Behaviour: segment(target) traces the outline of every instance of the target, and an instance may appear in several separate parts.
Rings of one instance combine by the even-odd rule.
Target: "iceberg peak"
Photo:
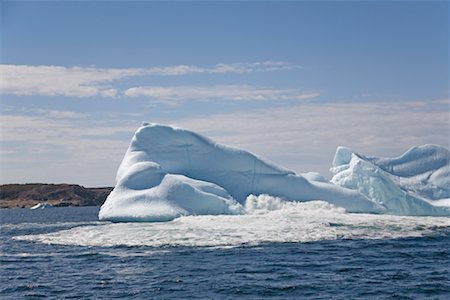
[[[338,146],[340,147],[337,147],[333,161],[333,167],[338,167],[340,166],[349,164],[351,160],[353,153],[353,151],[352,150],[348,148],[343,146]]]

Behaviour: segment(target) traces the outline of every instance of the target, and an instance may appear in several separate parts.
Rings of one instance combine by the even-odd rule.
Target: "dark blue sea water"
[[[0,259],[1,299],[67,298],[98,299],[124,298],[129,299],[181,299],[185,298],[208,299],[257,299],[262,298],[293,299],[450,299],[450,227],[438,228],[420,237],[385,239],[338,239],[299,243],[265,243],[254,246],[223,247],[149,246],[87,246],[46,244],[31,240],[17,240],[13,237],[55,232],[79,226],[103,226],[97,220],[98,208],[94,207],[78,208],[56,208],[39,210],[17,209],[0,209],[1,231],[1,254]],[[93,236],[96,240],[102,237]]]

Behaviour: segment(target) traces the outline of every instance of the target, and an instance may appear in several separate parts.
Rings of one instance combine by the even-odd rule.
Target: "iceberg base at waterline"
[[[428,203],[432,208],[411,205],[403,209],[399,209],[384,198],[379,198],[377,193],[367,193],[361,185],[371,184],[366,180],[345,180],[362,172],[355,172],[350,163],[352,152],[339,150],[336,155],[334,169],[335,175],[330,183],[319,174],[315,173],[296,174],[292,171],[270,163],[247,151],[218,144],[203,136],[188,130],[162,125],[145,123],[135,134],[118,170],[115,187],[101,208],[99,215],[100,220],[107,220],[115,222],[144,221],[167,221],[181,216],[194,215],[229,215],[246,214],[244,206],[248,197],[267,195],[280,198],[286,201],[307,201],[320,200],[345,209],[347,212],[425,215],[450,215],[449,206],[433,204],[422,197],[416,197],[405,202]],[[441,199],[449,198],[448,189],[437,193]],[[445,149],[438,155],[445,156],[448,163],[449,151]],[[403,187],[392,179],[392,184],[403,191]],[[383,184],[374,187],[384,189]],[[372,158],[371,163],[376,166]]]

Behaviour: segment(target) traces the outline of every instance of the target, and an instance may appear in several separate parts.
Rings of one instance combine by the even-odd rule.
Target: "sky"
[[[224,144],[245,149],[299,173],[318,172],[329,178],[331,165],[336,148],[342,145],[369,156],[397,156],[416,145],[435,144],[449,148],[449,3],[445,1],[223,1],[94,1],[3,1],[1,5],[0,165],[0,183],[74,183],[90,187],[114,185],[116,171],[135,131],[143,122],[162,123],[194,130]]]

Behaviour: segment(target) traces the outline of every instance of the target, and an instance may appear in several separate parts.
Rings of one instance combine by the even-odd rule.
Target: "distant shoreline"
[[[88,188],[74,184],[56,184],[34,183],[30,183],[28,184],[8,184],[0,185],[0,208],[29,208],[39,203],[48,203],[56,207],[71,206],[101,206],[104,202],[111,191],[112,191],[113,187],[104,187]]]

